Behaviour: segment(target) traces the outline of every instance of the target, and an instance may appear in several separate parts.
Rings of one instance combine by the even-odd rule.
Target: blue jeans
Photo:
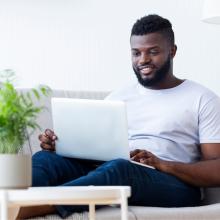
[[[97,186],[114,185],[118,185],[131,186],[131,190],[132,194],[128,201],[130,205],[165,207],[176,207],[195,206],[200,204],[200,189],[187,184],[173,176],[153,169],[134,164],[124,159],[117,159],[103,163],[98,167],[92,163],[86,161],[63,157],[60,156],[55,153],[46,151],[40,151],[35,154],[32,161],[33,165],[33,186],[84,186],[93,185]],[[66,217],[74,212],[79,212],[87,210],[89,206],[56,206],[57,212],[62,217]]]

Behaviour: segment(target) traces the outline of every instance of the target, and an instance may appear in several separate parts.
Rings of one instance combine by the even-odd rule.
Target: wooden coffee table
[[[8,220],[11,215],[8,212],[8,208],[14,208],[15,210],[22,206],[29,206],[49,204],[54,205],[89,205],[89,220],[95,220],[95,205],[121,204],[121,220],[128,220],[127,206],[128,208],[127,199],[131,196],[131,191],[129,186],[94,186],[72,187],[58,187],[31,187],[27,189],[20,189],[0,190],[1,220]]]

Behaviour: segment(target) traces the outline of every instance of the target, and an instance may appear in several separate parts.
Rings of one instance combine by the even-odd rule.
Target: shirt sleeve
[[[220,98],[216,96],[203,105],[201,104],[199,115],[199,137],[200,143],[220,143]]]

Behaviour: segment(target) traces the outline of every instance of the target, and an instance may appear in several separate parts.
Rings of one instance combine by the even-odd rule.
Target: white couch
[[[129,206],[129,220],[175,220],[173,219],[190,220],[195,219],[202,220],[209,219],[216,220],[220,220],[220,188],[210,188],[204,190],[204,199],[201,206],[197,207],[175,208],[168,208],[146,207],[141,207]],[[89,99],[103,99],[109,92],[97,92],[77,91],[73,91],[55,90],[52,95],[54,97],[86,98]],[[53,128],[51,116],[50,97],[41,99],[41,104],[45,105],[47,109],[40,114],[38,121],[42,129],[42,131],[47,128]],[[120,220],[120,209],[116,207],[106,207],[97,211],[97,220]],[[29,148],[27,145],[31,146],[32,153],[36,152],[40,150],[38,138],[40,131],[36,131],[31,137],[24,150],[26,152],[30,152]],[[83,213],[75,213],[66,219],[79,220],[87,220],[88,218],[87,212]],[[43,217],[33,218],[36,219],[60,219],[58,215],[50,215]]]

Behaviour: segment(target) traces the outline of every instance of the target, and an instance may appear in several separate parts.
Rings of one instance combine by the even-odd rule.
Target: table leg
[[[8,220],[8,214],[7,199],[7,192],[3,190],[1,193],[1,220]]]
[[[95,204],[91,203],[89,205],[89,220],[95,220]]]
[[[121,190],[121,220],[128,220],[128,207],[127,198],[124,190]]]
[[[11,206],[13,207],[9,207],[8,210],[8,219],[11,220],[15,220],[18,215],[20,208],[19,206]]]

